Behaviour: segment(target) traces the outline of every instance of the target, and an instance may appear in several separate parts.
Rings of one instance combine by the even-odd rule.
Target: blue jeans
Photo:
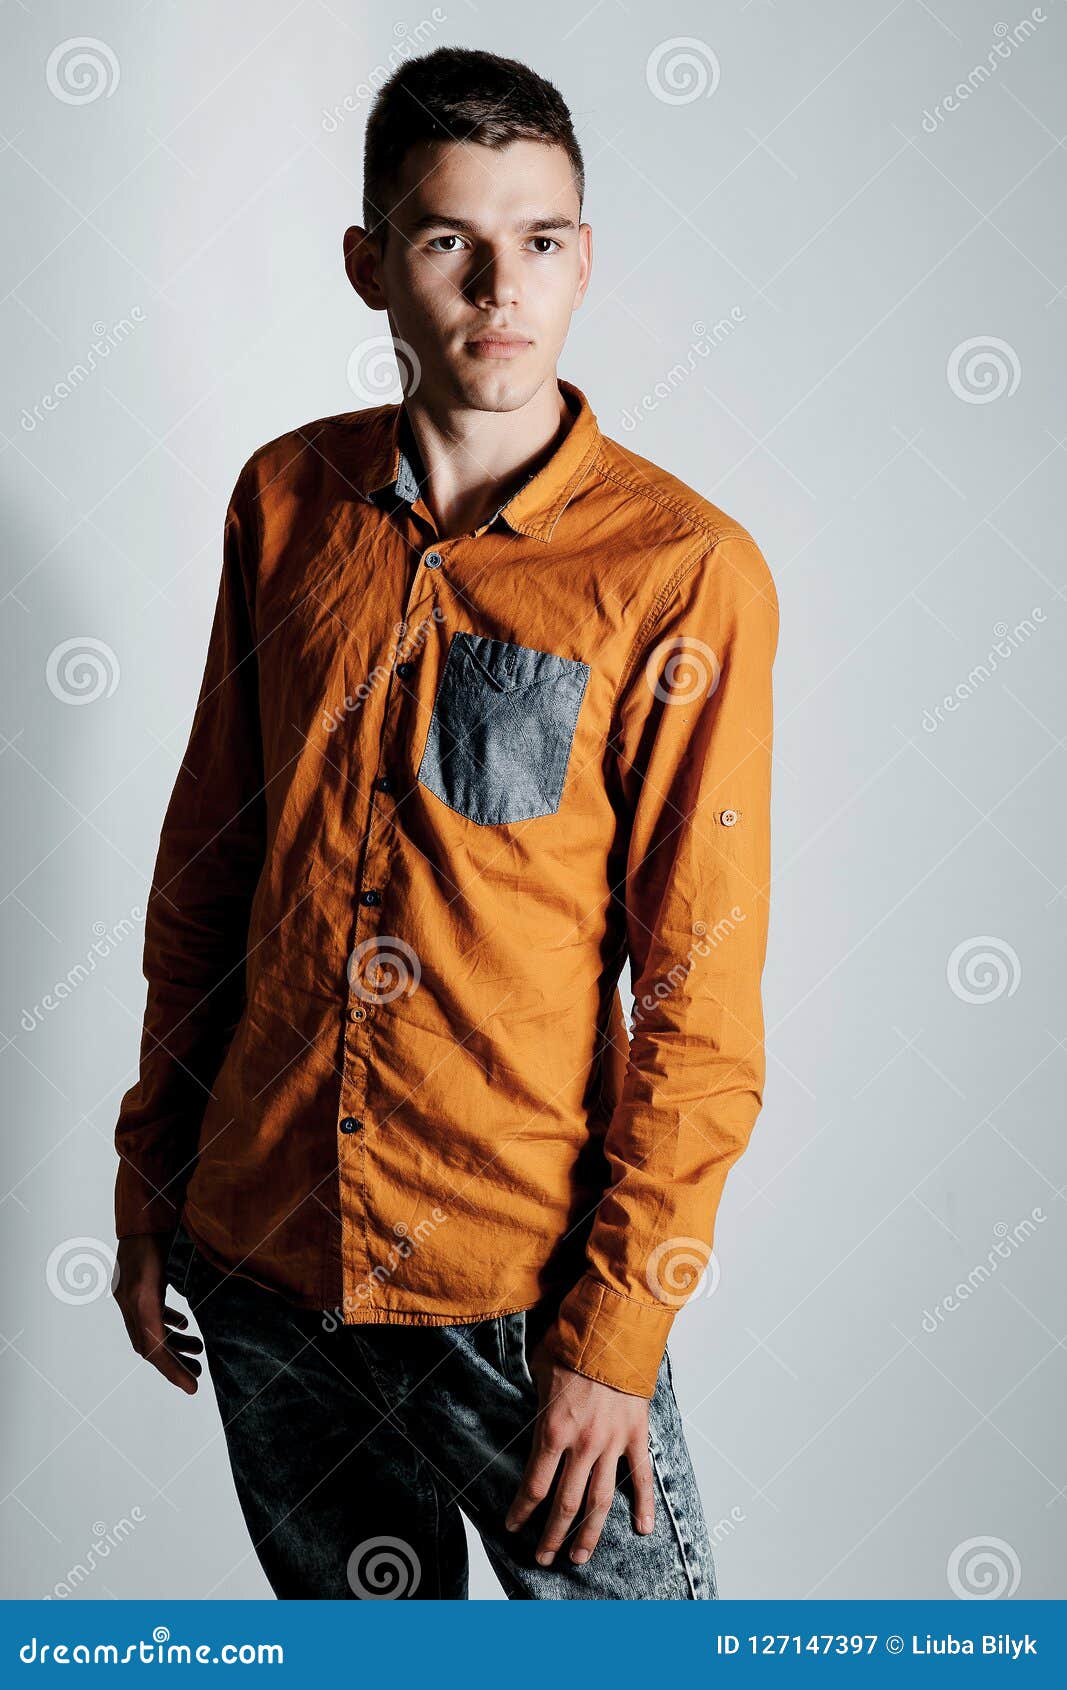
[[[436,1326],[342,1325],[318,1312],[298,1307],[237,1274],[225,1274],[208,1261],[180,1226],[171,1249],[166,1276],[195,1315],[224,1428],[235,1487],[256,1554],[276,1596],[287,1599],[466,1599],[469,1567],[461,1510],[472,1522],[509,1599],[710,1599],[717,1595],[711,1546],[675,1397],[669,1359],[665,1354],[650,1407],[650,1453],[656,1485],[655,1530],[645,1537],[635,1532],[629,1480],[622,1477],[590,1561],[575,1566],[568,1557],[569,1538],[547,1569],[533,1559],[551,1499],[513,1534],[502,1524],[529,1455],[539,1398],[526,1359],[553,1311],[546,1307],[463,1324]]]

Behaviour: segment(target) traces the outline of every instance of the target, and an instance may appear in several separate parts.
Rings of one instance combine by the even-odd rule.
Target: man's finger
[[[570,1551],[571,1562],[582,1563],[588,1560],[596,1547],[615,1494],[615,1484],[618,1462],[616,1455],[603,1455],[595,1464],[591,1473],[580,1527]]]
[[[535,1556],[540,1565],[550,1565],[576,1517],[583,1509],[587,1484],[591,1468],[589,1455],[579,1455],[573,1447],[567,1453],[549,1515]]]
[[[135,1349],[171,1382],[190,1394],[195,1393],[201,1368],[199,1363],[191,1357],[186,1361],[170,1348],[168,1340],[171,1334],[163,1323],[161,1306],[150,1306],[134,1311],[131,1335]]]
[[[627,1461],[634,1492],[634,1520],[637,1531],[644,1534],[653,1532],[655,1520],[655,1485],[650,1450],[648,1443],[636,1437],[627,1451]]]
[[[508,1530],[516,1530],[523,1524],[548,1494],[557,1468],[563,1453],[561,1449],[550,1447],[537,1436],[520,1485],[505,1518],[505,1525]]]
[[[184,1357],[198,1354],[203,1351],[204,1347],[202,1340],[194,1334],[174,1333],[168,1333],[166,1341],[167,1347],[174,1352]]]

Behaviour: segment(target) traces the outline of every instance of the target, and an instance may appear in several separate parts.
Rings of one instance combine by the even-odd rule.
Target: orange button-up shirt
[[[559,1299],[548,1347],[563,1364],[624,1390],[651,1397],[670,1325],[710,1258],[715,1214],[727,1171],[745,1147],[761,1103],[764,1071],[760,985],[767,929],[772,666],[778,602],[765,561],[748,531],[678,479],[603,435],[581,390],[559,382],[573,420],[551,456],[476,532],[442,539],[418,486],[422,468],[403,405],[323,418],[259,448],[240,472],[228,509],[220,582],[203,683],[162,831],[146,915],[144,966],[148,989],[138,1078],[122,1099],[117,1130],[117,1235],[185,1227],[210,1261],[347,1324],[469,1322]],[[628,958],[636,1007],[628,1034],[617,983]]]

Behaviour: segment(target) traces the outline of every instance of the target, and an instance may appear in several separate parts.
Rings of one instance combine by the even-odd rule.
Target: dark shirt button
[[[402,678],[408,678],[414,671],[415,666],[413,662],[408,660],[403,660],[396,665],[396,674]]]
[[[340,1123],[340,1130],[345,1133],[353,1133],[360,1130],[363,1125],[362,1121],[349,1116],[342,1119]]]
[[[388,793],[394,791],[394,783],[392,779],[389,775],[383,775],[377,778],[376,784],[379,790]]]
[[[373,889],[369,889],[361,893],[360,899],[361,903],[365,905],[376,906],[381,904],[382,900],[382,894],[377,890]]]
[[[441,554],[435,551],[428,551],[423,558],[423,562],[427,568],[435,568],[440,567],[442,560]]]

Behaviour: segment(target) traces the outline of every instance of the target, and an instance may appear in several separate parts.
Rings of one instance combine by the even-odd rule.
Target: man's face
[[[567,154],[557,146],[518,139],[499,151],[475,143],[436,143],[413,148],[406,159],[377,280],[395,338],[410,345],[418,359],[423,396],[481,411],[509,411],[523,406],[554,373],[574,310],[584,296],[591,266],[591,229],[579,223],[578,194]],[[503,343],[489,339],[494,332],[509,338]]]

